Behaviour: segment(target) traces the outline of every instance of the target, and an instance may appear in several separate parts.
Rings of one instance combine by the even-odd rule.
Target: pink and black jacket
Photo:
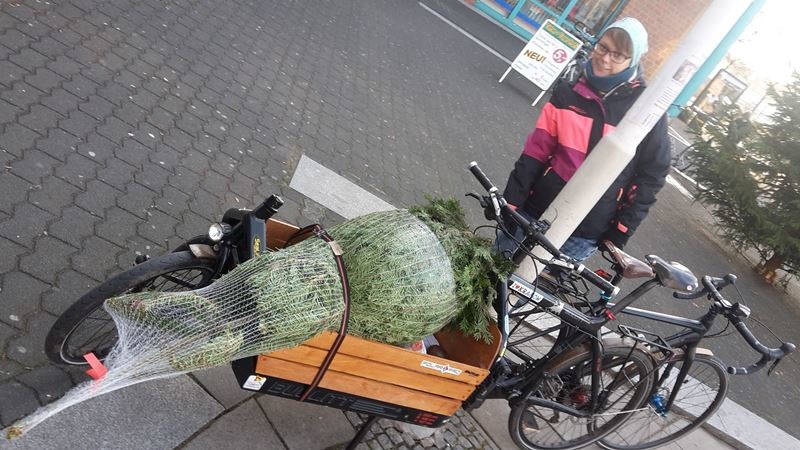
[[[602,137],[613,130],[644,89],[644,82],[640,79],[622,84],[601,98],[582,78],[573,85],[563,82],[557,85],[549,102],[544,106],[533,131],[526,140],[523,152],[510,175],[504,194],[508,201],[533,217],[539,217],[545,210]],[[670,155],[666,116],[663,116],[640,144],[633,159],[606,192],[573,234],[579,237],[596,240],[609,239],[619,246],[624,245],[645,217],[656,200],[656,194],[663,186],[670,167]]]

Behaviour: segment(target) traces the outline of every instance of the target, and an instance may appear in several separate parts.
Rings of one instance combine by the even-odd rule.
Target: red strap
[[[96,380],[102,379],[106,374],[108,370],[91,351],[83,356],[91,368],[86,371],[87,375]]]
[[[318,225],[314,225],[315,234],[330,245],[336,262],[343,289],[344,311],[338,335],[328,352],[319,369],[315,377],[305,390],[298,400],[302,402],[306,400],[318,385],[332,362],[346,335],[349,316],[350,299],[349,294],[349,285],[346,270],[341,256],[342,252],[340,248],[333,238],[323,229]]]

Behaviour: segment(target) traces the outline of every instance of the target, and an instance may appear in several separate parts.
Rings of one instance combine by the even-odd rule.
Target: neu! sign
[[[580,40],[550,20],[547,20],[532,37],[512,63],[499,82],[502,82],[512,68],[527,78],[543,91],[547,90],[557,78],[582,44]]]

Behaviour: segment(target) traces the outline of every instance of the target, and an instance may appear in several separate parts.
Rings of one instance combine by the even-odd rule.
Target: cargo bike
[[[497,281],[497,296],[493,303],[498,321],[490,326],[491,343],[478,341],[448,327],[434,334],[446,357],[426,354],[346,334],[347,313],[338,332],[326,332],[296,347],[233,361],[231,366],[240,388],[364,414],[369,416],[347,448],[354,448],[378,417],[430,427],[442,426],[461,408],[468,410],[478,407],[488,398],[506,398],[510,403],[509,432],[519,448],[579,448],[599,440],[620,426],[631,413],[641,409],[655,385],[656,362],[647,346],[633,336],[603,337],[601,329],[637,297],[626,296],[611,309],[596,311],[575,307],[558,294],[560,277],[542,276],[534,284],[512,274]],[[135,266],[86,293],[57,320],[46,339],[46,353],[56,363],[85,364],[84,355],[91,352],[102,359],[117,341],[114,323],[101,307],[105,299],[128,292],[194,290],[207,285],[245,261],[265,251],[280,249],[306,238],[325,237],[326,233],[317,226],[302,228],[272,218],[283,202],[273,195],[253,210],[231,209],[202,236],[192,238],[171,253],[154,258],[138,257]],[[527,231],[512,259],[518,265],[539,244],[553,256],[546,264],[557,268],[560,274],[595,285],[608,299],[619,291],[613,284],[560,252],[543,235],[549,225],[543,221],[528,222],[511,209],[474,162],[469,168],[490,195],[469,194],[479,200],[487,216],[503,226],[503,217],[509,216]],[[657,258],[649,261],[657,274],[655,283],[667,286],[683,284],[690,274]],[[556,318],[556,325],[542,331],[530,325],[529,319],[544,314]],[[346,281],[342,299],[347,303]]]

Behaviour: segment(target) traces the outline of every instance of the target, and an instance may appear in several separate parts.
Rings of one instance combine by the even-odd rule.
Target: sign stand
[[[532,106],[536,105],[576,53],[582,44],[580,40],[556,24],[551,20],[547,20],[539,29],[521,51],[498,81],[501,84],[511,70],[515,70],[527,78],[542,90],[537,97]]]

